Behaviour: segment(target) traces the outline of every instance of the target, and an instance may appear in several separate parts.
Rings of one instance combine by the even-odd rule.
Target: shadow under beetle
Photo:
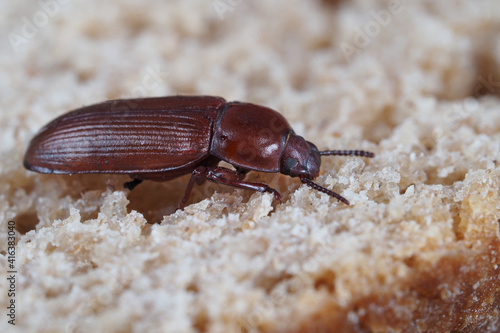
[[[298,178],[305,184],[348,204],[348,199],[311,181],[319,175],[322,155],[348,155],[374,157],[373,153],[360,150],[340,150],[318,151],[317,147],[296,134],[282,115],[269,108],[249,103],[235,102],[226,102],[223,98],[207,96],[172,96],[166,97],[107,101],[75,110],[58,117],[43,128],[30,142],[24,161],[24,167],[35,172],[60,174],[101,173],[128,174],[133,180],[125,183],[124,187],[131,190],[144,180],[166,181],[188,173],[192,175],[178,209],[183,209],[187,203],[194,184],[201,185],[205,180],[240,188],[272,193],[275,200],[280,200],[280,194],[266,184],[243,181],[248,171],[277,172]],[[233,165],[235,170],[217,166],[221,160]]]

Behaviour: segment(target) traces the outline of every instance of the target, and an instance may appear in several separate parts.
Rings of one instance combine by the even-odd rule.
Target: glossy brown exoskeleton
[[[373,157],[373,153],[357,150],[345,150],[319,151],[316,146],[295,133],[283,116],[270,108],[248,103],[226,102],[223,98],[206,96],[172,96],[167,97],[108,101],[72,111],[57,118],[44,127],[32,140],[25,155],[24,165],[27,169],[43,173],[66,174],[89,173],[104,173],[127,174],[133,179],[123,185],[131,190],[143,180],[166,181],[188,173],[193,174],[178,208],[183,209],[187,203],[194,183],[201,184],[206,180],[221,184],[273,194],[276,200],[280,200],[279,193],[265,184],[243,181],[248,171],[277,172],[294,177],[299,177],[302,182],[349,205],[345,198],[312,182],[319,174],[322,155],[350,155]],[[221,160],[233,165],[235,170],[217,166]]]

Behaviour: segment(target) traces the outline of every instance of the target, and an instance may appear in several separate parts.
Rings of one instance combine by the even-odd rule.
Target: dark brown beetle
[[[284,117],[272,109],[250,103],[226,102],[223,98],[206,96],[173,96],[167,97],[109,101],[72,111],[57,118],[44,127],[31,141],[25,156],[24,167],[37,172],[58,174],[101,173],[128,174],[134,180],[124,183],[125,187],[131,190],[144,180],[166,181],[188,173],[192,175],[178,209],[184,209],[195,182],[200,185],[206,180],[240,188],[273,193],[275,200],[280,200],[280,194],[266,184],[243,181],[248,171],[277,172],[294,177],[299,177],[302,182],[347,204],[347,199],[312,182],[319,174],[322,155],[350,155],[373,157],[374,153],[357,150],[344,150],[318,151],[315,145],[296,135]],[[233,165],[235,170],[217,166],[221,160]]]

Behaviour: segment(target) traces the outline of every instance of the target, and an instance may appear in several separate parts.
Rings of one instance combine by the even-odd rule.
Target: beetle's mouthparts
[[[342,196],[315,183],[310,179],[305,177],[300,177],[301,182],[315,189],[333,197],[344,203],[348,205],[350,204],[348,200]]]
[[[371,152],[360,150],[328,150],[326,151],[321,151],[319,152],[321,156],[333,155],[344,156],[357,156],[373,158],[375,154]]]

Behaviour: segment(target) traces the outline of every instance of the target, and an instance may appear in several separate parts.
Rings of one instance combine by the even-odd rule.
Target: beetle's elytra
[[[254,104],[237,102],[226,102],[223,98],[207,96],[171,96],[167,97],[108,101],[75,110],[58,117],[40,130],[30,143],[25,156],[24,167],[35,172],[59,174],[100,173],[128,174],[133,179],[123,185],[131,190],[143,180],[166,181],[188,173],[193,174],[178,208],[183,209],[187,202],[194,184],[201,184],[206,180],[240,188],[272,193],[276,200],[280,200],[280,194],[266,184],[243,181],[248,171],[277,172],[294,177],[299,177],[302,182],[347,204],[348,200],[334,192],[315,184],[312,180],[318,176],[322,155],[349,155],[373,157],[374,153],[358,150],[342,150],[318,151],[315,145],[296,135],[284,117],[272,109]],[[221,160],[234,166],[235,170],[217,166]]]

